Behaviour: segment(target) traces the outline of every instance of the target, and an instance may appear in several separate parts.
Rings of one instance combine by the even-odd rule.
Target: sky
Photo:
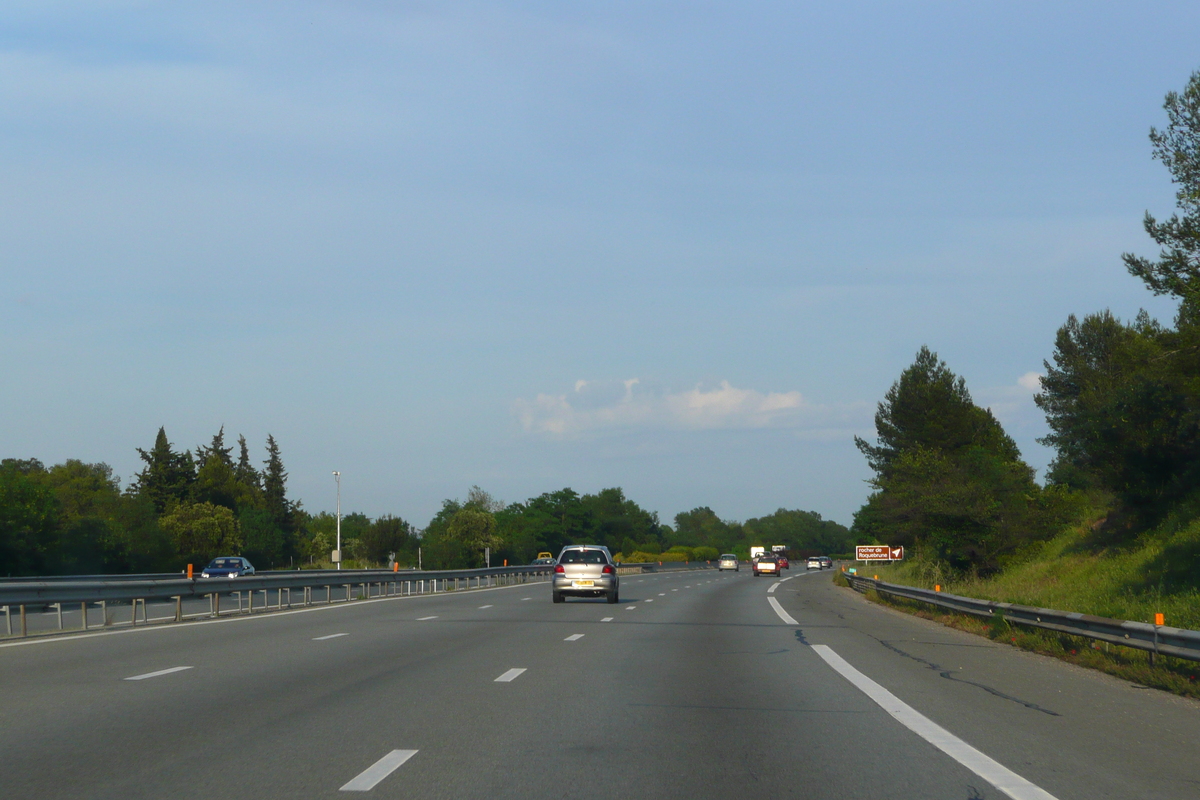
[[[736,521],[796,507],[848,524],[869,493],[870,472],[852,437],[872,437],[875,406],[923,344],[930,346],[1000,420],[1041,475],[1054,454],[1036,441],[1047,429],[1032,397],[1066,317],[1109,309],[1126,319],[1142,308],[1169,323],[1175,307],[1125,272],[1121,253],[1156,254],[1141,217],[1174,210],[1174,188],[1147,141],[1151,126],[1164,126],[1163,98],[1200,67],[1200,6],[1029,2],[305,2],[6,1],[0,16],[0,457],[106,461],[128,484],[161,425],[180,450],[243,433],[260,461],[268,433],[280,443],[291,495],[311,511],[333,510],[339,469],[343,511],[399,515],[422,527],[442,504],[477,485],[509,503],[568,486],[582,493],[615,486],[663,519],[702,505]]]

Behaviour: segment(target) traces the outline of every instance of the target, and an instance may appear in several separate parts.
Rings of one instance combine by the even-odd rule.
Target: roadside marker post
[[[192,581],[193,577],[193,565],[189,563],[187,566],[187,579]]]
[[[941,590],[940,584],[935,584],[935,592],[940,592]]]

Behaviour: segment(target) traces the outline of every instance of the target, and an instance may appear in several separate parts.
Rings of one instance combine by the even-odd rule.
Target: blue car
[[[248,560],[242,557],[219,557],[214,559],[205,567],[200,576],[204,578],[224,577],[231,578],[255,574],[255,570]]]

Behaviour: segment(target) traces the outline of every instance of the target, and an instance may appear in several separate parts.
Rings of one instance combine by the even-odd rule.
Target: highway
[[[821,573],[793,569],[788,580],[754,579],[746,568],[737,573],[691,572],[622,577],[620,605],[578,599],[552,605],[546,584],[360,602],[244,617],[0,643],[0,798],[320,798],[583,797],[1060,799],[1200,797],[1200,705],[874,606]]]

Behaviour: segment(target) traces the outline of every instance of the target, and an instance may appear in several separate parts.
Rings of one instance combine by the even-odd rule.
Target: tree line
[[[264,460],[256,465],[244,436],[227,446],[223,427],[208,444],[178,451],[161,427],[151,449],[136,448],[143,467],[123,491],[110,466],[72,459],[50,467],[35,459],[0,460],[0,575],[109,574],[178,571],[188,564],[203,565],[217,555],[244,555],[260,569],[330,566],[338,519],[328,512],[310,513],[286,493],[288,476],[275,437],[267,436]],[[556,553],[567,543],[603,544],[627,559],[715,559],[720,553],[735,552],[746,557],[751,544],[784,545],[800,552],[837,553],[849,548],[849,529],[812,512],[780,509],[770,516],[739,522],[720,519],[708,506],[675,515],[674,526],[661,524],[657,512],[645,510],[616,487],[581,495],[568,487],[521,502],[501,503],[476,486],[462,499],[448,499],[422,530],[390,513],[373,519],[354,511],[341,518],[342,550],[348,566],[419,565],[431,569],[478,567],[490,553],[492,563],[528,563],[540,552]]]
[[[974,404],[964,382],[925,346],[880,403],[875,419],[876,443],[856,439],[874,473],[871,496],[855,517],[853,529],[858,540],[904,544],[954,569],[990,572],[1062,529],[1063,524],[1100,510],[1097,527],[1108,544],[1128,543],[1169,516],[1183,521],[1200,515],[1200,72],[1195,72],[1183,92],[1166,94],[1167,129],[1150,131],[1153,157],[1166,166],[1176,187],[1177,213],[1161,222],[1147,211],[1143,227],[1161,251],[1156,259],[1124,254],[1124,265],[1155,294],[1172,297],[1180,303],[1172,325],[1152,319],[1144,309],[1133,321],[1122,321],[1107,310],[1068,319],[1058,330],[1035,403],[1046,415],[1050,434],[1039,441],[1056,450],[1042,486],[991,412]]]

